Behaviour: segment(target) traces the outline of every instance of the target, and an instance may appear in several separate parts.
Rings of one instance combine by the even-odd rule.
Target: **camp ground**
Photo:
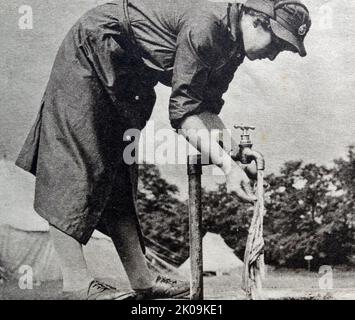
[[[47,299],[60,298],[61,272],[52,243],[50,242],[47,223],[36,214],[32,208],[34,181],[32,177],[19,169],[11,162],[7,160],[0,160],[0,204],[0,299]],[[233,251],[219,234],[207,233],[203,239],[203,254],[205,277],[205,299],[245,299],[245,294],[241,288],[242,280],[243,261],[235,255]],[[342,288],[331,292],[319,290],[320,276],[315,273],[309,273],[305,270],[295,271],[275,270],[267,266],[267,275],[265,283],[265,289],[270,299],[321,299],[332,297],[353,298],[351,288],[355,273],[338,270],[334,272],[335,285]],[[90,269],[96,277],[104,279],[121,287],[128,287],[128,282],[119,259],[109,238],[100,233],[96,232],[84,250]],[[148,241],[147,259],[151,268],[156,272],[168,274],[178,278],[188,278],[190,274],[190,258],[179,266],[167,256],[165,260],[155,249],[156,243]],[[33,290],[22,290],[19,286],[20,279],[28,270],[30,266],[33,278]]]

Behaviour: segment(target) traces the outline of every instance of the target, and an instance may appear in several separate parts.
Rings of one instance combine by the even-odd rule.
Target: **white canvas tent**
[[[211,233],[207,233],[203,239],[203,266],[204,272],[214,274],[218,276],[225,274],[229,274],[231,271],[240,270],[243,268],[243,263],[234,253],[232,249],[228,246],[220,235]],[[190,257],[179,267],[179,270],[185,274],[190,272]]]
[[[8,274],[15,278],[21,276],[20,269],[24,266],[28,266],[32,268],[34,279],[40,281],[48,281],[61,279],[61,274],[60,265],[53,246],[47,231],[30,231],[17,229],[8,225],[4,225],[0,227],[0,257],[3,266]],[[112,244],[109,240],[103,239],[93,238],[84,249],[89,268],[95,277],[104,278],[116,278],[125,279],[123,268]]]
[[[34,178],[17,167],[11,162],[4,160],[0,160],[0,265],[5,269],[7,274],[13,277],[21,276],[19,270],[21,266],[31,266],[35,280],[43,281],[56,280],[61,278],[60,266],[52,243],[49,236],[48,223],[36,214],[33,209]],[[99,232],[95,232],[92,238],[84,249],[89,268],[95,277],[102,278],[113,278],[119,280],[127,280],[123,267],[110,239]],[[147,258],[149,266],[155,271],[165,273],[179,274],[176,268],[157,256],[151,249],[147,248]]]

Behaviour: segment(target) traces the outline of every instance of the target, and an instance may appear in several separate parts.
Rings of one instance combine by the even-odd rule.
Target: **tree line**
[[[305,164],[301,161],[290,161],[283,164],[278,174],[271,174],[266,177],[267,186],[265,194],[265,204],[266,212],[264,221],[265,257],[267,263],[274,266],[295,268],[305,266],[305,256],[310,255],[314,258],[312,266],[317,269],[320,265],[351,265],[355,263],[355,147],[351,146],[347,150],[347,157],[334,160],[331,166],[312,164]],[[178,197],[178,188],[163,179],[157,166],[145,164],[140,166],[140,177],[138,197],[138,204],[143,231],[146,237],[169,249],[173,256],[182,262],[187,258],[189,253],[188,218],[188,210],[187,201],[180,201]],[[202,199],[204,232],[220,233],[229,246],[233,248],[238,257],[243,258],[246,240],[253,211],[252,207],[239,201],[235,194],[227,192],[225,184],[221,184],[214,190],[204,190]]]

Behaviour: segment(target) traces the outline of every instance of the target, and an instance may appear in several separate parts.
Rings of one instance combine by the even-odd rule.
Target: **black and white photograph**
[[[93,300],[130,301],[130,319],[144,319],[145,315],[167,318],[172,315],[224,315],[223,301],[235,301],[232,305],[249,300],[355,300],[355,60],[355,2],[346,0],[0,0],[0,300]],[[162,307],[173,300],[174,308]]]

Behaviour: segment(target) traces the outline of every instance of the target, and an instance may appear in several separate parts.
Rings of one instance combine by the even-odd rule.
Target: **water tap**
[[[252,126],[242,126],[244,125],[237,126],[236,124],[235,129],[241,129],[242,133],[238,151],[232,151],[232,157],[235,161],[239,161],[246,166],[254,161],[256,162],[257,170],[265,170],[265,161],[263,155],[259,152],[252,149],[253,145],[250,136],[250,130],[255,130],[256,128]]]

